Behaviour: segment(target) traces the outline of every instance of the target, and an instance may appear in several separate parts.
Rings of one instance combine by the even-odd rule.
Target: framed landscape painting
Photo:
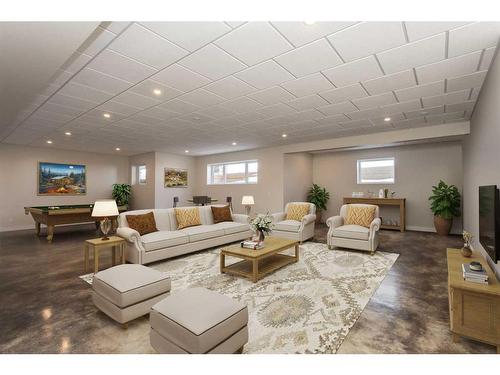
[[[188,185],[188,177],[187,173],[188,173],[187,169],[165,168],[164,171],[164,188],[187,187]]]
[[[86,195],[86,165],[51,163],[48,162],[38,162],[38,195],[58,196],[65,195]]]

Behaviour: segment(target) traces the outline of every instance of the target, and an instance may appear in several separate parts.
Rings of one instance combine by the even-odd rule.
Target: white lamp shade
[[[99,200],[95,202],[92,213],[92,217],[104,217],[115,216],[119,215],[119,213],[117,205],[115,200],[109,199],[107,200]]]
[[[242,199],[242,205],[254,205],[254,197],[252,196],[243,196]]]

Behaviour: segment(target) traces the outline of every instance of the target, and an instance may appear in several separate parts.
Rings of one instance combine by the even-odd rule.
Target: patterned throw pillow
[[[374,220],[375,216],[376,206],[355,206],[349,205],[345,221],[345,225],[358,225],[369,228],[372,221]]]
[[[129,227],[137,231],[141,235],[142,235],[158,231],[155,220],[153,212],[150,212],[146,214],[136,215],[126,215],[127,220]]]
[[[178,226],[178,229],[182,229],[188,227],[194,226],[201,225],[201,222],[199,210],[196,206],[192,208],[175,208],[175,214]]]
[[[229,205],[228,205],[221,207],[211,206],[211,209],[213,217],[214,223],[227,222],[231,222],[233,221],[230,208]]]
[[[292,220],[301,221],[303,217],[307,215],[309,212],[310,208],[310,204],[304,203],[294,203],[288,205],[287,212],[286,220]]]

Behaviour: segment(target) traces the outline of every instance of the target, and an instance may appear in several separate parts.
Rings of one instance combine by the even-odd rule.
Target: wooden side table
[[[99,254],[101,250],[110,249],[112,250],[112,261],[113,267],[116,263],[116,250],[118,249],[120,252],[120,260],[121,264],[125,264],[125,245],[126,241],[122,238],[117,236],[110,236],[108,240],[103,240],[100,238],[86,240],[84,246],[84,252],[85,272],[89,272],[89,252],[93,249],[94,269],[94,273],[97,273],[99,270]]]

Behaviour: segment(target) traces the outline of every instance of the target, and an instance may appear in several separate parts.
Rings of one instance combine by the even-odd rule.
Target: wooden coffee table
[[[259,250],[255,250],[243,248],[238,244],[221,249],[220,256],[220,269],[221,273],[225,273],[245,277],[249,279],[254,283],[271,273],[291,263],[296,263],[299,259],[299,241],[276,237],[266,237],[264,244],[264,248]],[[226,256],[236,257],[243,260],[236,263],[226,266],[225,261]],[[294,255],[279,254],[279,252],[295,247],[295,251]]]

